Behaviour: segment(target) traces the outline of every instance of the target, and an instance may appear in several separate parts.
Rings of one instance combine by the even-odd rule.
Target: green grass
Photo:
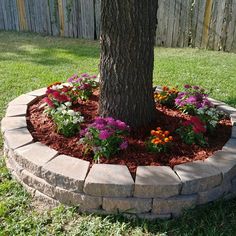
[[[149,222],[140,220],[128,220],[120,216],[109,216],[81,215],[76,213],[76,208],[70,208],[61,206],[52,210],[38,211],[35,203],[20,185],[12,179],[5,166],[4,160],[0,160],[0,236],[5,235],[104,235],[212,235],[236,235],[236,199],[228,201],[220,201],[192,210],[185,212],[183,216],[174,220]],[[4,116],[6,106],[9,101],[23,93],[46,86],[51,82],[64,80],[79,70],[81,72],[98,73],[99,55],[99,43],[70,39],[46,37],[30,34],[0,32],[0,91],[1,95],[0,104],[0,118]],[[211,96],[224,101],[231,105],[236,106],[236,54],[206,51],[195,49],[181,49],[155,48],[154,82],[161,85],[181,86],[186,83],[200,85],[212,92]]]

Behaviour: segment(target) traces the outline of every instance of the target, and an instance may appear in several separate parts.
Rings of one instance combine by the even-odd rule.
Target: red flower
[[[205,123],[200,120],[201,119],[195,116],[193,116],[192,118],[191,116],[190,122],[192,123],[193,127],[193,131],[196,133],[205,133],[206,131]]]
[[[43,99],[45,100],[43,101],[47,103],[49,107],[54,108],[55,107],[52,101],[47,97],[46,97]]]

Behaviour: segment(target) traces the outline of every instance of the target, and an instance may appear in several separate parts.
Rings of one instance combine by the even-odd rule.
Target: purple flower
[[[101,130],[103,131],[100,131],[99,137],[101,140],[105,140],[109,138],[111,135],[111,133],[106,130]]]
[[[123,122],[119,120],[117,120],[116,123],[116,127],[121,130],[127,130],[129,127]]]
[[[191,86],[187,84],[183,86],[185,87],[183,88],[189,89]]]
[[[196,102],[197,101],[195,96],[189,96],[191,97],[187,98],[186,102],[191,104],[195,104]]]
[[[96,77],[98,76],[94,75],[89,78],[93,79],[98,78]]]
[[[105,124],[97,124],[93,125],[93,127],[99,130],[103,130],[105,128],[104,125]]]
[[[127,149],[128,145],[128,142],[127,141],[123,141],[120,145],[119,149],[120,147],[120,151],[121,150]]]
[[[108,125],[112,126],[116,126],[116,122],[114,118],[110,117],[109,117],[105,118],[105,119]]]
[[[90,76],[86,73],[82,74],[81,73],[81,77],[88,77]]]
[[[97,124],[105,124],[105,122],[104,118],[100,117],[96,117],[94,123]]]
[[[192,88],[196,90],[199,90],[199,86],[193,86]]]
[[[88,132],[88,128],[84,129],[80,131],[80,136],[82,137],[83,135],[84,137],[87,132]]]

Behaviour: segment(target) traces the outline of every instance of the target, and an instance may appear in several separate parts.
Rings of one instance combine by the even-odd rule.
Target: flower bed
[[[199,118],[183,112],[181,110],[174,107],[174,99],[180,100],[176,89],[172,90],[165,87],[161,92],[155,94],[157,102],[157,121],[150,125],[149,129],[130,130],[131,132],[125,136],[125,140],[116,137],[113,126],[111,124],[115,122],[111,117],[107,125],[107,131],[104,127],[104,123],[98,116],[98,104],[99,94],[97,90],[90,94],[90,99],[84,100],[79,100],[79,103],[74,103],[73,109],[84,117],[84,122],[80,124],[81,132],[78,131],[73,137],[67,137],[57,132],[56,124],[52,118],[44,113],[45,107],[43,106],[45,99],[40,100],[30,106],[28,110],[28,124],[35,141],[39,141],[56,150],[61,154],[65,154],[89,161],[91,165],[99,159],[99,163],[114,164],[126,164],[134,177],[137,167],[145,165],[160,166],[166,165],[172,168],[176,165],[196,160],[203,160],[212,155],[215,151],[220,150],[229,138],[231,131],[231,123],[229,118],[223,117],[217,124],[216,128],[212,131],[210,128],[205,136],[207,126],[198,120]],[[158,126],[169,134],[172,140],[167,139],[163,139],[163,143],[155,144],[150,141],[154,140],[158,141],[156,136],[155,140],[151,134]],[[114,138],[118,139],[114,149],[108,149],[101,151],[101,146],[97,145],[91,146],[93,144],[98,143],[106,145],[109,143],[114,143]],[[192,113],[196,102],[191,94],[190,99]],[[91,139],[85,144],[80,138],[86,134]],[[201,102],[206,104],[206,95],[200,97],[198,107]],[[83,132],[93,125],[93,132]],[[156,94],[163,94],[160,101],[159,103]],[[104,136],[99,140],[99,131]],[[109,138],[103,137],[108,134]],[[207,111],[213,109],[211,106]],[[165,144],[164,140],[169,140]],[[110,138],[109,133],[113,134]],[[167,100],[164,103],[163,98]],[[222,135],[214,135],[218,133]],[[90,148],[86,149],[90,144]],[[95,132],[95,127],[98,127]]]
[[[127,149],[120,148],[119,153],[103,161],[111,161],[121,156],[127,156],[136,138],[138,143],[146,154],[140,155],[140,160],[146,160],[146,156],[155,155],[155,160],[161,156],[166,156],[176,152],[179,145],[190,146],[188,153],[191,157],[191,150],[209,150],[215,153],[204,161],[188,159],[186,151],[186,158],[180,162],[191,161],[174,166],[173,169],[167,166],[154,166],[143,164],[137,167],[135,179],[132,178],[128,169],[125,165],[101,164],[90,164],[94,160],[91,152],[89,157],[91,162],[63,154],[39,142],[32,137],[28,130],[33,128],[26,124],[27,107],[30,108],[28,113],[32,122],[39,115],[40,121],[36,126],[38,130],[43,129],[42,137],[50,134],[51,140],[55,145],[64,143],[63,149],[74,142],[74,148],[81,146],[76,142],[82,137],[65,137],[55,132],[57,127],[53,121],[43,113],[42,98],[47,90],[43,89],[20,96],[9,103],[5,117],[2,121],[1,129],[4,137],[4,151],[7,158],[7,165],[17,179],[36,197],[57,205],[58,201],[66,204],[79,205],[81,211],[107,214],[119,212],[135,215],[145,219],[162,218],[168,218],[178,216],[184,208],[189,208],[215,200],[221,197],[229,198],[236,194],[236,109],[225,104],[211,99],[218,110],[222,110],[230,116],[230,123],[226,118],[217,129],[216,134],[222,138],[223,130],[218,130],[219,127],[227,127],[225,134],[225,139],[230,131],[231,135],[220,151],[214,152],[214,137],[209,136],[207,141],[205,133],[206,126],[202,130],[202,124],[193,120],[194,125],[192,125],[191,116],[158,104],[157,107],[161,122],[170,117],[169,123],[159,123],[161,128],[156,129],[157,123],[146,133],[142,130],[138,132],[131,131],[131,135],[127,139],[129,146],[124,142],[125,134],[120,134],[122,139],[118,143]],[[196,127],[195,134],[203,131],[205,140],[209,143],[208,147],[201,147],[195,144],[184,144],[180,136],[176,133],[171,131],[171,125],[177,124],[177,120],[188,121],[186,127],[190,126],[192,132]],[[84,129],[93,122],[96,115],[98,95],[95,91],[90,100],[74,106],[75,112],[79,111],[85,122],[80,124],[80,129]],[[148,144],[167,144],[168,153],[158,152],[163,150],[158,148],[157,153],[149,153]],[[111,135],[102,133],[101,139],[107,138]],[[179,139],[176,146],[171,146]],[[123,123],[117,122],[124,127]],[[115,122],[110,119],[106,121]],[[99,157],[101,163],[103,158]],[[178,128],[173,126],[173,130]]]

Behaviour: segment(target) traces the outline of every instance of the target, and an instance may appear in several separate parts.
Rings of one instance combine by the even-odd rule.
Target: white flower
[[[72,116],[76,115],[76,112],[72,110],[68,110],[67,113],[68,115]]]
[[[63,123],[64,125],[68,125],[69,121],[70,120],[64,120]]]
[[[73,104],[70,102],[65,102],[65,104],[63,104],[67,107],[69,107]]]
[[[62,110],[61,112],[64,116],[67,112],[66,110]]]

